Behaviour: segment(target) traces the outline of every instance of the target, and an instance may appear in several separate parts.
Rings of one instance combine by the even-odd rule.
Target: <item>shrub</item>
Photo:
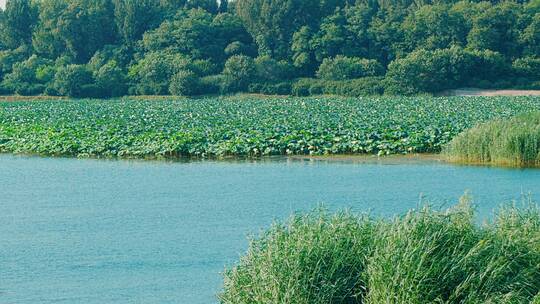
[[[384,77],[365,77],[347,81],[337,81],[329,82],[326,86],[324,90],[324,94],[331,94],[345,96],[356,97],[378,95],[382,95],[384,92]]]
[[[540,113],[536,112],[520,116],[507,120],[498,120],[481,124],[456,136],[447,146],[445,150],[446,157],[450,160],[456,162],[479,163],[491,163],[516,166],[540,166]]]
[[[30,49],[29,51],[28,47],[24,45],[14,50],[0,50],[0,78],[1,80],[4,76],[12,71],[12,68],[15,63],[24,61],[25,59],[29,57]]]
[[[4,80],[4,85],[12,92],[22,95],[35,95],[43,93],[45,87],[52,79],[51,74],[54,70],[51,61],[33,55],[28,59],[24,61],[15,63],[12,68],[11,73],[7,74]]]
[[[540,80],[540,58],[530,57],[521,58],[517,59],[512,63],[512,67],[515,73],[519,76],[527,78],[533,80]]]
[[[134,65],[131,66],[129,70],[129,75],[135,84],[135,91],[137,94],[148,95],[165,95],[169,92],[170,81],[173,75],[174,75],[185,66],[189,65],[190,59],[180,54],[163,51],[157,51],[155,52],[149,52]]]
[[[309,96],[310,89],[312,85],[312,83],[316,81],[315,79],[305,78],[301,78],[294,82],[291,89],[291,93],[296,96]]]
[[[242,55],[247,55],[253,53],[250,47],[239,41],[234,41],[227,45],[224,51],[227,56]]]
[[[199,80],[196,74],[189,70],[181,70],[172,77],[170,86],[168,91],[173,95],[178,95],[189,96],[198,94],[199,90]]]
[[[121,96],[125,94],[127,90],[127,84],[124,71],[119,67],[115,61],[110,61],[104,65],[99,68],[94,74],[95,82],[97,90],[96,95],[99,95],[99,97],[116,97]]]
[[[386,77],[386,92],[390,94],[401,94],[410,95],[424,92],[433,93],[462,86],[499,87],[510,86],[511,70],[509,65],[502,54],[488,50],[465,50],[459,47],[452,47],[447,49],[429,50],[417,50],[400,59],[397,59],[390,63]]]
[[[44,84],[50,84],[54,79],[54,78],[56,71],[56,67],[52,65],[42,65],[37,67],[35,71],[35,75],[37,82]]]
[[[448,49],[441,49],[430,51],[421,49],[408,54],[406,57],[395,60],[388,66],[386,91],[391,94],[403,94],[408,95],[423,92],[435,93],[447,89],[454,88],[467,83],[470,74],[475,62],[474,56],[462,49],[457,47],[453,47]]]
[[[259,56],[254,61],[256,68],[257,76],[257,80],[263,82],[278,82],[284,79],[290,79],[293,74],[292,71],[292,67],[288,63],[281,61],[277,61],[273,59],[269,56]]]
[[[363,77],[376,76],[384,75],[384,69],[380,63],[375,60],[364,59],[362,58],[347,57],[339,55],[334,58],[325,58],[321,64],[317,73],[317,77],[327,80],[344,80]]]
[[[212,76],[208,76],[200,78],[199,82],[199,86],[204,93],[207,94],[214,94],[223,93],[225,89],[225,77],[222,75],[210,75]]]
[[[54,83],[45,87],[44,92],[45,95],[52,96],[59,96],[61,95],[58,91],[54,86]]]
[[[103,66],[112,61],[114,61],[118,67],[126,67],[132,59],[131,52],[128,46],[105,45],[102,49],[97,51],[92,57],[87,64],[87,68],[92,71],[97,71]]]
[[[13,93],[13,92],[10,88],[6,87],[4,83],[2,82],[0,82],[0,95],[8,95]]]
[[[349,213],[339,213],[333,216],[323,212],[294,216],[285,224],[276,224],[258,239],[251,241],[248,251],[237,266],[225,273],[224,292],[220,295],[221,303],[227,304],[268,303],[308,303],[312,304],[333,303],[361,303],[365,285],[362,281],[362,275],[366,266],[365,260],[369,253],[374,226],[365,218],[358,218]]]
[[[337,81],[328,81],[317,79],[304,78],[298,80],[292,85],[291,92],[294,95],[299,96],[318,95],[323,94],[356,97],[364,96],[381,95],[384,93],[384,87],[385,85],[383,77],[365,77],[351,80]]]
[[[201,77],[208,76],[219,72],[216,65],[214,64],[209,60],[196,59],[198,60],[194,60],[187,63],[183,62],[185,64],[183,65],[178,67],[179,69],[184,70],[189,70],[193,72],[196,76]]]
[[[254,83],[249,85],[248,91],[251,93],[257,93],[269,95],[287,95],[291,94],[291,83],[289,82],[281,82],[279,83]]]
[[[472,51],[468,51],[471,55],[473,59],[473,65],[469,69],[472,74],[470,78],[474,80],[485,80],[495,82],[503,79],[507,79],[511,78],[512,74],[511,66],[504,56],[500,53],[489,50],[474,50]],[[470,84],[474,85],[474,81]]]
[[[247,89],[249,84],[254,81],[257,72],[254,60],[250,57],[241,55],[236,55],[231,57],[226,61],[225,66],[223,71],[225,86],[225,91],[230,92],[243,91]]]
[[[56,91],[60,94],[65,96],[76,97],[88,97],[89,89],[85,86],[89,85],[93,83],[93,77],[91,72],[83,65],[69,65],[59,69],[55,75],[54,82],[54,87]]]

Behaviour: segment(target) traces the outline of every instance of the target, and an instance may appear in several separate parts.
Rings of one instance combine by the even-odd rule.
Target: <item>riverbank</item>
[[[449,90],[440,94],[446,96],[540,96],[540,90],[527,90],[505,89],[491,89],[469,88],[460,88],[462,89]]]
[[[360,164],[383,164],[392,165],[409,164],[434,163],[446,162],[445,158],[442,154],[425,153],[423,154],[401,154],[385,155],[381,156],[375,155],[348,155],[344,154],[338,155],[307,156],[303,155],[290,156],[287,158],[294,160],[319,161],[326,162],[342,162]]]

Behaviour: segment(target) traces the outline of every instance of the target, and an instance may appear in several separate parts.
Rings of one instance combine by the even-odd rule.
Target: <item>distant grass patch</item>
[[[345,212],[333,214],[321,211],[291,217],[286,223],[273,225],[269,230],[251,242],[248,252],[241,259],[238,265],[226,271],[223,291],[218,298],[225,304],[269,303],[296,304],[393,303],[397,304],[408,303],[537,303],[540,298],[540,209],[530,202],[522,208],[510,207],[500,209],[492,222],[481,225],[476,224],[473,209],[465,198],[455,207],[444,211],[437,211],[427,207],[390,220],[378,220]]]
[[[445,153],[448,159],[455,162],[472,163],[489,163],[501,165],[516,166],[522,167],[527,166],[540,166],[540,112],[535,112],[504,120],[497,120],[479,125],[471,129],[464,132],[453,139],[445,149]]]

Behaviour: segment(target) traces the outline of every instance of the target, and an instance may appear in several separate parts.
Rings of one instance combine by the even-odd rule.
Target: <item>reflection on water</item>
[[[312,209],[321,203],[331,209],[350,208],[356,211],[370,211],[375,215],[390,216],[418,206],[421,196],[439,206],[451,206],[467,189],[472,192],[481,217],[486,217],[498,204],[520,198],[523,193],[540,193],[540,170],[453,166],[440,162],[435,159],[391,162],[291,158],[280,158],[251,161],[201,161],[191,162],[113,161],[26,157],[0,155],[0,303],[213,303],[221,284],[220,272],[237,259],[247,246],[246,236],[266,227],[275,219],[282,219],[295,211]]]

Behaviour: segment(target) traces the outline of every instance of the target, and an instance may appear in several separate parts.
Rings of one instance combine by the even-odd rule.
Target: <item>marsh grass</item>
[[[226,272],[224,285],[226,291],[219,297],[223,303],[309,303],[313,304],[326,303],[361,303],[365,284],[359,274],[363,273],[367,257],[371,249],[374,225],[372,222],[363,217],[359,218],[347,212],[331,215],[323,211],[319,211],[305,215],[295,215],[285,224],[274,224],[260,239],[251,240],[250,249],[237,266]]]
[[[388,303],[539,303],[540,297],[540,209],[530,201],[522,207],[508,206],[497,211],[492,221],[478,225],[474,215],[474,209],[465,197],[458,205],[442,212],[426,206],[390,220],[376,219],[344,212],[332,215],[320,210],[304,215],[295,215],[283,224],[275,224],[257,239],[252,240],[248,251],[236,266],[225,272],[224,290],[219,296],[221,303],[233,304],[254,303],[304,304],[313,303],[367,303],[371,304]]]
[[[444,153],[449,160],[454,162],[471,163],[489,163],[501,165],[523,167],[528,166],[532,166],[536,167],[540,166],[540,112],[534,112],[506,120],[497,120],[479,125],[469,130],[465,131],[453,139],[444,149]]]

